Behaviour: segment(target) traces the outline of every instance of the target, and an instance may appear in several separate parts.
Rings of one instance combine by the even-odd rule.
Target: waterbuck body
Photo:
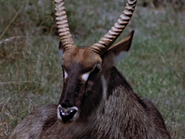
[[[146,99],[142,99],[134,92],[129,84],[114,65],[123,53],[127,52],[130,48],[134,32],[133,31],[125,38],[113,46],[113,43],[127,25],[132,15],[136,4],[136,0],[132,1],[128,1],[127,5],[125,9],[118,20],[108,33],[95,44],[90,47],[78,48],[74,43],[68,27],[66,15],[63,0],[55,0],[56,6],[56,15],[57,25],[59,29],[59,34],[61,41],[59,44],[59,48],[62,54],[63,86],[63,90],[58,105],[46,105],[37,109],[18,124],[9,139],[169,139],[170,136],[165,126],[163,118],[153,103]]]

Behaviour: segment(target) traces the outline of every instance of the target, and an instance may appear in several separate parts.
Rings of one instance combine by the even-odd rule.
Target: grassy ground
[[[49,103],[58,103],[58,97],[60,96],[62,88],[61,59],[58,52],[58,43],[59,39],[57,35],[54,17],[54,6],[52,1],[40,0],[15,1],[11,0],[1,0],[0,3],[0,138],[7,138],[18,122],[31,112],[34,108]],[[131,21],[120,39],[127,35],[131,30],[135,29],[135,34],[132,47],[126,58],[119,62],[117,66],[132,86],[137,93],[141,96],[149,98],[158,107],[164,118],[168,129],[173,139],[185,139],[185,85],[185,37],[184,26],[185,22],[184,11],[179,11],[168,8],[155,8],[148,3],[148,7],[143,7],[143,1],[148,2],[143,0],[138,2],[138,6]],[[107,0],[105,4],[102,0],[91,1],[89,0],[81,0],[77,1],[66,1],[66,9],[68,13],[69,22],[75,41],[78,46],[88,46],[98,41],[101,36],[104,35],[117,19],[123,9],[123,4],[122,0],[115,0],[117,1]]]

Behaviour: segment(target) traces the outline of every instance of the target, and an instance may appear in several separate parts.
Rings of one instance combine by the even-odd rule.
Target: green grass
[[[48,103],[58,103],[62,88],[62,82],[61,59],[58,50],[58,43],[59,39],[57,33],[54,17],[54,5],[52,1],[39,1],[35,0],[25,1],[2,0],[0,3],[0,91],[0,139],[8,138],[12,131],[19,121],[28,115],[35,108]],[[119,40],[128,34],[131,30],[135,30],[132,48],[125,59],[121,60],[117,65],[120,70],[134,89],[140,96],[149,98],[157,106],[164,118],[168,129],[173,139],[184,139],[185,137],[185,83],[185,29],[184,25],[185,23],[184,11],[175,11],[172,9],[163,8],[157,9],[150,7],[142,7],[144,0],[139,2],[133,17],[125,31],[121,36]],[[109,0],[104,3],[103,0],[98,1],[82,0],[77,1],[66,1],[66,8],[68,15],[70,27],[75,41],[78,46],[89,46],[96,42],[104,35],[113,24],[119,16],[124,6],[122,6],[125,2],[118,0],[115,2]]]

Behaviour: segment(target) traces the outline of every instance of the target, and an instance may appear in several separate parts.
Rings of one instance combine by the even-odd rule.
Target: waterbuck
[[[62,54],[63,86],[63,90],[58,105],[46,105],[37,109],[18,124],[9,139],[165,139],[163,138],[169,139],[170,136],[165,126],[163,118],[153,103],[146,99],[142,99],[136,94],[134,92],[129,84],[114,65],[116,60],[125,52],[129,51],[134,33],[133,31],[125,38],[113,46],[114,42],[122,32],[128,23],[134,11],[137,0],[129,0],[123,12],[120,17],[111,29],[96,43],[90,47],[78,48],[75,44],[70,33],[63,0],[55,0],[56,8],[56,18],[60,39],[59,48]]]

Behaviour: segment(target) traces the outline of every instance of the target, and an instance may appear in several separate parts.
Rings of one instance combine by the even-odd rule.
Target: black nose
[[[77,107],[73,107],[69,108],[58,107],[58,111],[63,123],[68,123],[72,122],[75,118],[76,115],[74,114],[77,114],[78,110]]]

